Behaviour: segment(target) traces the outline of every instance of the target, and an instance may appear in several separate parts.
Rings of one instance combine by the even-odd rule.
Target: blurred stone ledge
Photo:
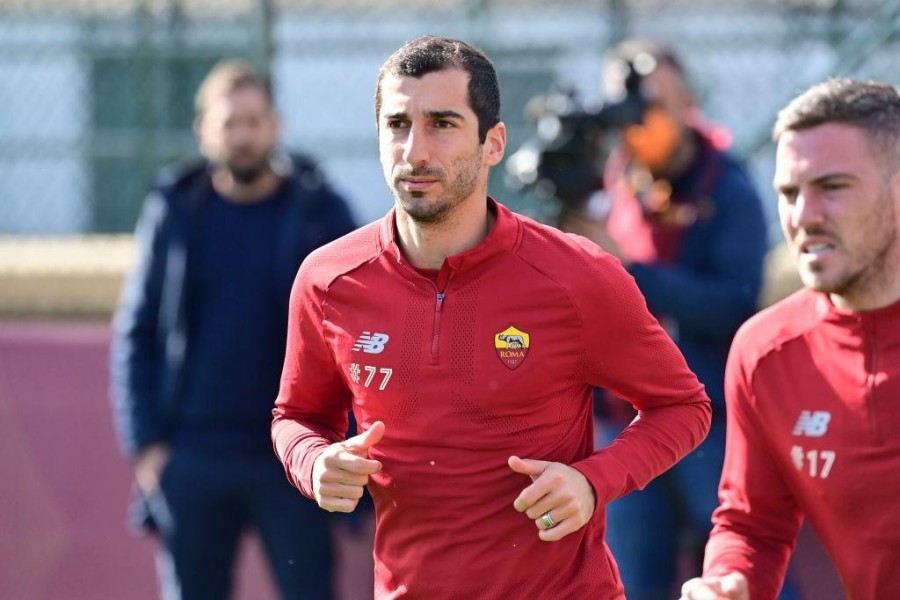
[[[7,236],[0,236],[0,317],[86,317],[109,318],[115,309],[123,279],[131,268],[134,258],[134,244],[132,235],[32,236]]]
[[[131,235],[33,236],[0,235],[0,316],[33,317],[86,317],[109,318],[115,309],[123,279],[131,269],[134,259],[134,241]],[[765,307],[798,289],[800,284],[795,266],[785,246],[781,244],[770,251],[767,258],[765,282],[759,305]]]

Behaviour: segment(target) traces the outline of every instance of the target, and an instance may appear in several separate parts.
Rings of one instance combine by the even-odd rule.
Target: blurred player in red
[[[714,528],[706,548],[704,576],[684,583],[683,599],[768,600],[777,597],[802,519],[807,518],[834,562],[849,599],[900,599],[900,506],[900,414],[895,403],[900,396],[900,118],[900,96],[895,88],[881,83],[834,79],[812,87],[782,110],[773,129],[778,146],[774,183],[783,233],[796,258],[805,288],[749,320],[739,332],[730,353],[726,377],[728,412],[726,460],[720,486],[720,506],[714,514]]]

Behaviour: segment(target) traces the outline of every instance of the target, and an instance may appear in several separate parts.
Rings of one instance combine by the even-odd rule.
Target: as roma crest
[[[509,328],[495,335],[495,349],[500,360],[510,369],[516,369],[524,360],[528,354],[530,343],[530,338],[529,334],[514,327],[510,326]]]

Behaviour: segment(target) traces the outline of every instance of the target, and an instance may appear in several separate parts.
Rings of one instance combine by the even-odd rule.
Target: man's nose
[[[791,211],[791,218],[793,227],[798,228],[803,228],[824,223],[824,213],[822,200],[814,190],[800,190]]]
[[[414,124],[410,127],[405,141],[403,145],[403,157],[406,162],[411,165],[424,164],[428,162],[430,155],[430,144],[428,139],[427,132],[424,126]]]
[[[242,145],[251,141],[255,137],[256,128],[251,124],[243,122],[237,122],[228,127],[228,137],[230,142],[234,145]]]

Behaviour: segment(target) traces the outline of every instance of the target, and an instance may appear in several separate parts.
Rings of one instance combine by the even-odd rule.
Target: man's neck
[[[414,221],[409,215],[398,208],[395,214],[399,245],[408,261],[417,268],[432,269],[439,269],[447,257],[462,253],[475,247],[483,241],[493,226],[497,216],[488,210],[487,202],[484,198],[479,204],[470,206],[460,205],[439,223],[424,224]],[[472,199],[466,202],[476,202]]]
[[[227,201],[239,204],[250,204],[260,202],[272,196],[278,188],[283,179],[271,170],[267,170],[252,182],[245,183],[238,180],[225,168],[216,168],[212,175],[212,184],[215,191]]]
[[[865,312],[880,309],[894,304],[900,300],[900,281],[888,274],[888,271],[884,271],[879,278],[871,283],[863,289],[857,290],[853,293],[841,294],[829,294],[832,304],[842,311],[855,312]]]

